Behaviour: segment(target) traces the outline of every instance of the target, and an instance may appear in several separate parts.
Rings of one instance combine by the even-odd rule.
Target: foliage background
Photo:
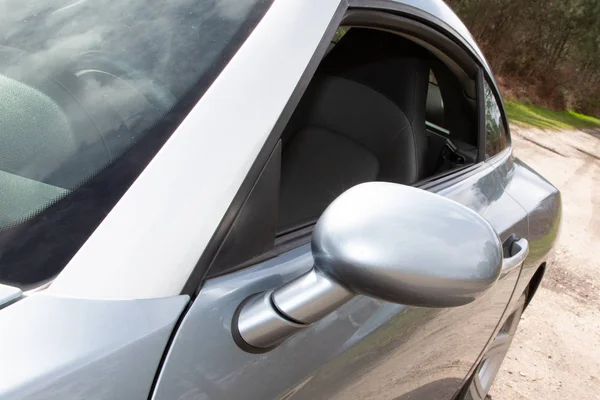
[[[467,26],[481,47],[492,67],[505,94],[509,98],[556,110],[572,110],[581,113],[600,117],[600,0],[446,0]]]

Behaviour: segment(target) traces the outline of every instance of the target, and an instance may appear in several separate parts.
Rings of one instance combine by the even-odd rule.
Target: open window
[[[408,185],[417,185],[452,173],[457,170],[478,162],[478,117],[476,95],[476,66],[467,72],[448,56],[422,40],[387,30],[356,26],[343,26],[338,29],[316,71],[281,134],[278,142],[260,176],[247,198],[218,252],[210,272],[213,276],[257,261],[278,253],[278,249],[307,242],[314,225],[325,208],[344,191],[357,184],[370,181],[385,181]]]
[[[354,185],[368,181],[386,181],[410,185],[477,161],[475,111],[466,102],[461,84],[444,63],[424,47],[404,37],[386,31],[356,27],[339,29],[344,35],[337,34],[338,41],[327,53],[281,137],[282,144],[278,234],[282,235],[314,224],[322,212],[337,196]]]

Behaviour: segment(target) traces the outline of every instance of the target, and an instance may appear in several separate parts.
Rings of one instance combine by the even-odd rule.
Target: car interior
[[[275,152],[238,214],[214,260],[218,274],[273,253],[274,241],[286,241],[290,237],[306,236],[325,208],[344,191],[357,184],[370,181],[385,181],[408,185],[417,185],[477,162],[477,103],[472,74],[465,74],[450,60],[425,43],[388,31],[358,27],[340,27],[282,132]],[[20,130],[4,138],[17,138],[23,142],[7,143],[0,150],[0,178],[11,191],[0,194],[5,209],[0,226],[18,228],[22,222],[53,204],[69,207],[62,199],[132,146],[146,129],[170,109],[175,100],[169,92],[154,84],[132,86],[131,82],[153,82],[138,69],[121,62],[114,62],[101,51],[90,51],[69,62],[64,72],[54,71],[52,75],[38,74],[35,82],[21,83],[22,77],[0,76],[0,84],[7,96],[24,102],[19,109],[35,108],[42,118],[28,120],[21,114],[10,114],[8,129]],[[7,60],[21,60],[27,54],[14,48],[2,48]],[[6,230],[1,237],[11,238],[15,234]],[[32,140],[42,132],[47,140]],[[22,262],[15,262],[14,271],[20,271]],[[25,149],[26,153],[13,152],[14,148]],[[29,235],[23,225],[19,230]]]
[[[6,211],[0,214],[0,228],[27,218],[80,186],[86,180],[122,154],[161,116],[172,106],[175,100],[167,91],[151,84],[135,87],[127,80],[130,75],[146,82],[153,82],[148,78],[140,78],[140,71],[121,62],[117,64],[101,51],[85,52],[65,65],[55,66],[56,71],[40,71],[34,75],[11,70],[8,66],[29,56],[26,52],[0,45],[3,57],[0,61],[0,69],[8,75],[0,74],[0,99],[6,100],[6,106],[0,108],[5,135],[0,136],[0,184],[9,191],[0,195]]]
[[[412,185],[433,176],[476,162],[477,154],[475,120],[468,117],[477,115],[465,99],[459,82],[443,63],[427,50],[402,36],[375,29],[351,28],[330,50],[322,62],[282,135],[281,172],[278,233],[286,233],[313,223],[331,202],[344,191],[357,184],[369,181],[384,181]]]
[[[416,186],[428,184],[478,162],[478,112],[475,68],[467,72],[435,48],[389,31],[357,27],[340,27],[284,127],[278,141],[231,225],[208,267],[207,278],[224,274],[269,258],[307,242],[318,218],[332,201],[352,186],[369,181],[383,181]]]

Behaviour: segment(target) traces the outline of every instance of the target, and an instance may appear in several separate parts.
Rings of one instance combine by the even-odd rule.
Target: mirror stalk
[[[446,198],[415,188],[391,183],[373,182],[355,186],[338,197],[321,216],[313,232],[311,246],[314,264],[310,271],[276,289],[251,296],[240,305],[233,318],[232,331],[238,345],[250,352],[265,352],[277,346],[290,336],[320,320],[357,295],[363,295],[389,302],[411,306],[442,308],[462,306],[482,296],[497,280],[503,264],[501,242],[490,224],[475,212]]]
[[[313,268],[308,272],[275,290],[258,294],[241,304],[234,330],[234,335],[240,345],[239,340],[254,352],[260,352],[267,351],[275,347],[288,337],[307,327],[329,314],[352,298],[354,294],[335,281]]]

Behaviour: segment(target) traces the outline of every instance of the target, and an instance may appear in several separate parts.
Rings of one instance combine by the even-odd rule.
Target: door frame
[[[278,119],[259,152],[221,221],[189,276],[181,292],[195,298],[199,292],[212,263],[216,256],[220,247],[249,196],[251,191],[274,150],[284,129],[308,86],[320,62],[326,54],[329,45],[348,8],[346,2],[342,0],[334,14],[317,47]]]
[[[349,22],[354,26],[372,27],[412,36],[438,49],[444,54],[451,51],[461,53],[459,67],[471,63],[471,73],[476,75],[475,79],[480,80],[488,67],[486,62],[480,59],[458,32],[438,18],[415,7],[393,1],[380,1],[352,0],[347,3],[343,0],[338,7],[325,32],[286,105],[225,214],[186,282],[181,293],[189,295],[193,298],[198,295],[206,278],[222,275],[218,274],[211,275],[211,267],[221,247],[260,176],[278,143],[283,131],[310,83],[321,61],[325,56],[338,27]],[[489,165],[478,158],[478,162],[443,175],[416,182],[413,186],[435,193],[456,184],[489,168]],[[276,256],[310,242],[310,236],[314,224],[308,227],[286,235],[275,242],[274,251],[267,252],[225,272],[234,272]],[[481,121],[481,85],[476,83],[477,125],[478,130],[485,129],[485,123]],[[485,149],[485,142],[480,143],[481,131],[478,131],[478,153],[482,145]]]

